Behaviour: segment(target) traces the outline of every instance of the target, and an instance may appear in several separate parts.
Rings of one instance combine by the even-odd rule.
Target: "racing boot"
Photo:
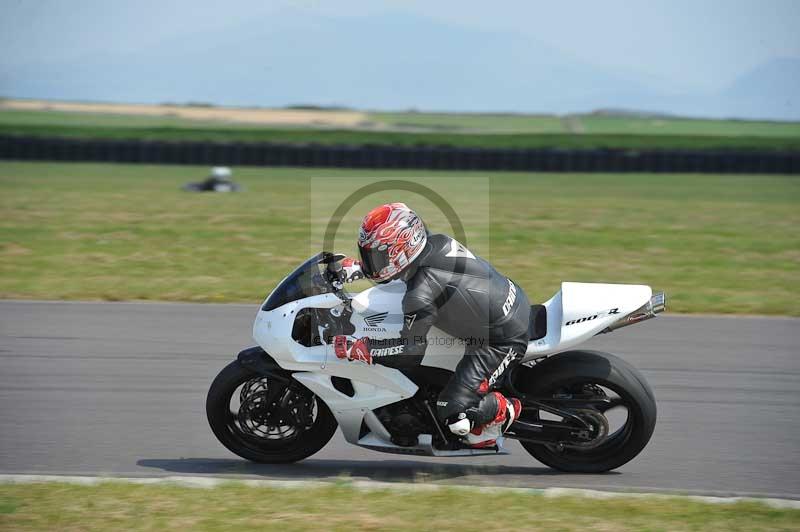
[[[498,438],[519,418],[522,409],[521,402],[516,398],[507,398],[497,391],[492,392],[497,403],[497,409],[494,418],[489,422],[481,426],[470,428],[469,420],[464,417],[457,422],[449,425],[450,430],[454,433],[463,437],[464,441],[473,448],[482,448],[495,446]]]

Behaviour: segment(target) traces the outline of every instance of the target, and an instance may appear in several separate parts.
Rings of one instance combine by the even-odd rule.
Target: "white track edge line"
[[[654,498],[658,499],[679,498],[711,504],[732,504],[738,502],[757,502],[773,508],[786,509],[800,509],[800,500],[733,496],[731,497],[621,492],[559,487],[535,488],[473,486],[461,486],[415,483],[398,483],[360,480],[352,480],[344,477],[340,480],[347,486],[365,490],[399,490],[403,491],[453,489],[484,492],[499,492],[537,494],[546,497],[563,497],[567,496],[597,499],[630,498]],[[0,484],[22,484],[56,482],[92,486],[107,482],[121,482],[135,484],[170,484],[193,488],[210,488],[227,484],[239,484],[254,487],[292,488],[329,487],[336,484],[330,481],[296,480],[252,479],[188,476],[146,477],[76,476],[16,474],[0,474]]]

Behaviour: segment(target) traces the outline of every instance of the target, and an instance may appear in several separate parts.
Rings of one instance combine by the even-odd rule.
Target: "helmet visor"
[[[389,265],[389,260],[388,249],[380,250],[377,248],[366,248],[359,246],[359,250],[362,264],[362,270],[367,277],[373,280],[377,279],[381,271]]]

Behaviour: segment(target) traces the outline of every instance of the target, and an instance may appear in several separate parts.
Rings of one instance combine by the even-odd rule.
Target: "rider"
[[[419,366],[426,351],[428,330],[433,326],[465,342],[465,355],[459,362],[454,373],[436,401],[438,415],[451,431],[475,447],[493,446],[496,439],[520,416],[521,406],[519,399],[507,398],[493,389],[511,362],[523,356],[527,348],[530,305],[522,288],[498,272],[485,260],[475,255],[460,243],[445,235],[428,233],[421,218],[402,202],[380,205],[368,213],[361,225],[358,242],[361,261],[350,258],[342,259],[342,279],[349,282],[364,276],[379,284],[401,279],[407,287],[402,301],[404,323],[399,340],[354,339],[339,335],[333,340],[337,357],[399,368]]]

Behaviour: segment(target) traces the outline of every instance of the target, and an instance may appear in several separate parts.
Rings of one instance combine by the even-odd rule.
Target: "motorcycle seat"
[[[536,340],[545,337],[547,333],[547,311],[545,305],[532,305],[530,314],[529,327],[530,340]]]

